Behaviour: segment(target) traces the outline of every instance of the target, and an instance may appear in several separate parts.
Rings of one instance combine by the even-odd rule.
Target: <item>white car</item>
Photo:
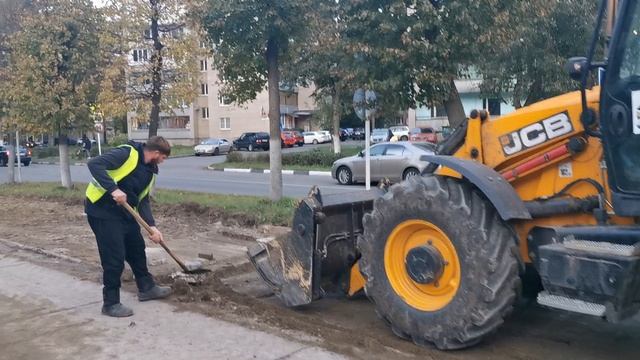
[[[333,140],[333,136],[331,135],[330,131],[319,131],[324,137],[325,141],[323,142],[331,142]]]
[[[372,143],[378,143],[390,141],[392,134],[390,130],[385,128],[381,128],[383,129],[374,129],[371,134],[370,138]]]
[[[318,144],[330,141],[331,140],[327,140],[327,136],[319,131],[308,131],[310,132],[305,132],[303,133],[304,141],[305,144]]]
[[[409,139],[410,128],[407,126],[393,126],[389,128],[395,137],[396,136],[397,140],[402,141],[408,141]]]
[[[194,152],[195,156],[208,155],[214,156],[223,153],[229,153],[231,149],[231,143],[225,139],[210,138],[204,140],[198,145],[194,147]]]

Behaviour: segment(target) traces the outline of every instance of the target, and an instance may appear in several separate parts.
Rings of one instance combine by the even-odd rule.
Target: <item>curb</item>
[[[229,168],[215,168],[210,165],[206,168],[213,171],[227,172],[242,173],[260,173],[267,174],[271,173],[269,169],[259,169]],[[282,170],[282,175],[293,175],[316,176],[326,176],[331,177],[332,175],[330,171],[322,171],[300,170]]]

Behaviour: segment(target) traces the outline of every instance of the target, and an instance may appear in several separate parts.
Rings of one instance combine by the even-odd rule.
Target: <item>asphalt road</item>
[[[241,173],[232,173],[207,170],[208,165],[225,161],[225,155],[217,157],[192,157],[169,159],[161,165],[157,184],[160,188],[212,193],[263,196],[269,196],[270,183],[269,174]],[[340,186],[332,177],[323,176],[283,175],[284,196],[301,198],[307,195],[310,188],[314,185],[319,186],[322,193],[343,193],[357,191],[364,188],[364,186]],[[60,182],[59,165],[47,165],[33,164],[28,167],[22,167],[22,179],[26,182]],[[89,182],[91,178],[86,166],[71,166],[72,178],[73,182]],[[0,184],[7,181],[7,167],[0,167]]]

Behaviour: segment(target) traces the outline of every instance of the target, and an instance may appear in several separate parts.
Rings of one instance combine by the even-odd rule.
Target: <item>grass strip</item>
[[[266,197],[227,195],[193,192],[177,190],[156,189],[153,196],[154,205],[199,205],[192,210],[204,213],[210,210],[215,212],[225,219],[234,220],[240,224],[253,225],[260,225],[264,224],[286,226],[290,226],[294,211],[298,203],[296,199],[284,198],[277,202],[273,202]],[[74,188],[69,190],[54,183],[37,182],[39,183],[5,184],[0,184],[0,197],[42,198],[56,200],[80,202],[84,200],[86,184],[80,183],[74,184]]]

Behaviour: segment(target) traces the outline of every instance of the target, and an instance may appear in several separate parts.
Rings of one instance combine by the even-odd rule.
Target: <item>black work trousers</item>
[[[133,272],[137,286],[140,291],[147,291],[156,284],[148,270],[147,265],[144,240],[141,234],[139,225],[134,221],[104,219],[88,216],[88,222],[96,237],[100,257],[103,270],[103,298],[105,306],[116,304],[120,302],[120,296],[121,276],[124,269],[125,259]]]

